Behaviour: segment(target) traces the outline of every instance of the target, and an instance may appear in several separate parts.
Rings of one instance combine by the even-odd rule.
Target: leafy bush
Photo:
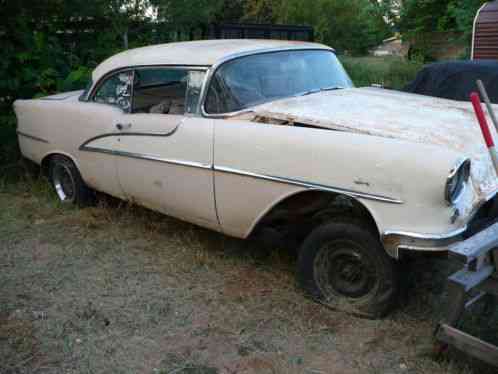
[[[5,166],[10,165],[16,162],[19,158],[20,153],[18,147],[16,129],[15,125],[16,121],[13,113],[5,111],[5,114],[0,114],[0,175],[3,174],[2,170]]]

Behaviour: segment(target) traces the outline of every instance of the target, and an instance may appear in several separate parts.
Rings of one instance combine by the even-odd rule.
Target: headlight
[[[453,170],[450,173],[447,179],[445,190],[445,198],[448,203],[452,205],[454,204],[462,192],[465,184],[468,180],[470,176],[471,163],[470,159],[465,159],[457,164]]]

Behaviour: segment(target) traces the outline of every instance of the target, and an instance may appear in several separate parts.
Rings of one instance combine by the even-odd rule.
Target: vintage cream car
[[[472,105],[376,88],[355,88],[331,48],[314,43],[238,40],[221,40],[166,44],[130,50],[109,58],[95,69],[89,89],[32,100],[16,100],[19,142],[23,155],[45,168],[60,200],[83,204],[94,189],[238,238],[260,237],[277,245],[300,245],[297,274],[301,285],[317,299],[346,305],[371,316],[383,315],[394,302],[399,288],[397,259],[406,251],[444,251],[450,243],[465,239],[480,230],[496,213],[495,195],[498,188],[496,175],[474,119]]]

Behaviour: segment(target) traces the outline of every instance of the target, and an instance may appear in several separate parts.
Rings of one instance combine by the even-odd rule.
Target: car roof
[[[236,39],[224,40],[209,40],[186,42],[181,42],[155,45],[133,49],[122,52],[109,58],[100,64],[94,71],[92,75],[93,81],[96,82],[104,75],[114,70],[134,66],[167,65],[210,66],[214,65],[220,62],[242,54],[251,54],[266,50],[311,49],[332,49],[321,44],[296,41],[266,40]]]

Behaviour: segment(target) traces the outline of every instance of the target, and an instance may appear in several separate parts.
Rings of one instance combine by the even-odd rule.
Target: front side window
[[[116,106],[120,108],[125,112],[129,112],[131,108],[131,97],[133,77],[133,71],[124,71],[116,74],[110,77],[101,84],[94,96],[92,101],[96,102]]]
[[[333,52],[324,50],[302,50],[300,51],[285,51],[253,55],[234,60],[226,63],[217,70],[211,82],[208,92],[205,105],[206,113],[217,114],[239,111],[260,104],[274,100],[327,89],[348,88],[353,86],[352,82]]]

